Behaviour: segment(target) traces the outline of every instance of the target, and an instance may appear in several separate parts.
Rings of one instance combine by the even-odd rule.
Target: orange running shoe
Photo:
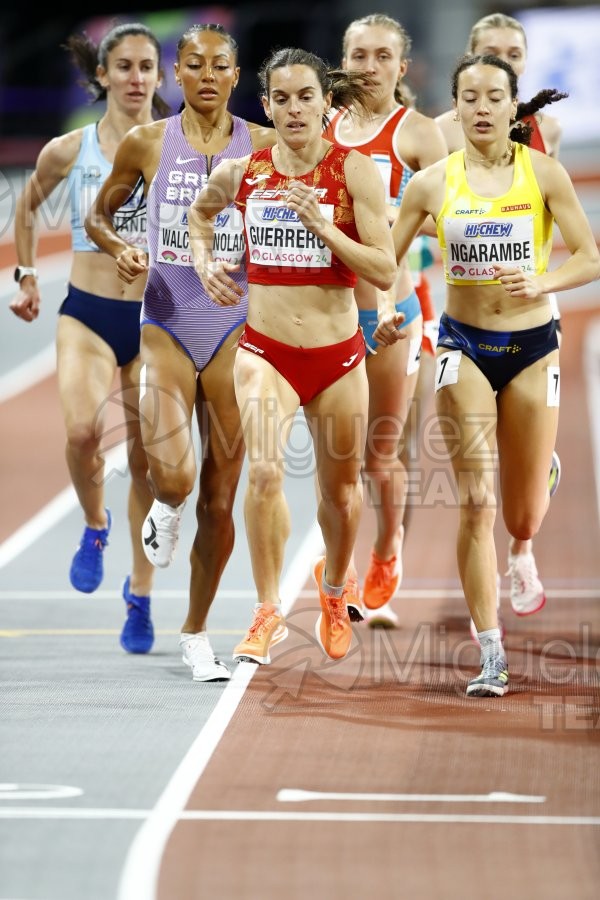
[[[346,584],[344,588],[343,596],[346,601],[349,619],[352,623],[364,621],[364,611],[360,599],[360,595],[357,571],[352,563],[348,570]]]
[[[288,635],[288,630],[283,616],[271,605],[263,605],[259,603],[254,606],[254,620],[242,642],[235,647],[233,654],[233,660],[240,661],[255,662],[261,664],[270,664],[271,660],[269,653],[270,647],[284,640]]]
[[[381,560],[372,549],[370,563],[365,578],[363,590],[363,598],[365,606],[369,609],[377,609],[389,602],[396,592],[400,579],[400,574],[398,570],[398,559],[396,555],[387,560]]]
[[[396,628],[399,623],[398,617],[391,607],[390,601],[397,589],[401,579],[401,571],[402,565],[401,558],[395,555],[388,560],[381,560],[372,549],[370,563],[365,578],[363,589],[363,601],[368,622],[371,627]]]
[[[315,631],[318,642],[325,653],[332,659],[342,659],[348,652],[352,639],[352,631],[346,598],[347,590],[345,586],[342,596],[338,598],[325,594],[322,587],[323,576],[325,568],[325,557],[320,557],[316,562],[314,568],[314,577],[317,584],[322,611],[315,625]]]

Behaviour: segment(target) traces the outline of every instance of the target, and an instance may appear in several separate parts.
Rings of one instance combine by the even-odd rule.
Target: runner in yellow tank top
[[[558,423],[560,369],[556,329],[547,293],[574,288],[600,277],[600,256],[589,224],[564,166],[542,153],[515,145],[513,141],[526,142],[530,132],[512,124],[519,119],[516,75],[509,65],[495,56],[463,58],[452,77],[452,94],[465,136],[465,149],[413,176],[406,189],[398,218],[391,229],[398,259],[407,252],[412,239],[429,215],[436,221],[444,252],[447,295],[437,348],[436,406],[454,472],[460,515],[456,549],[461,583],[481,648],[482,672],[467,684],[468,696],[503,696],[508,687],[508,671],[496,610],[496,551],[494,542],[496,451],[505,524],[512,538],[527,540],[537,533],[549,504],[548,478]],[[381,293],[376,339],[384,345],[398,340],[392,297]],[[556,222],[570,256],[553,271],[546,271],[552,222]]]

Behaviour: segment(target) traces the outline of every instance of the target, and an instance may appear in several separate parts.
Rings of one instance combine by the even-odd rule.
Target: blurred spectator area
[[[408,4],[395,0],[381,4],[367,0],[347,0],[342,4],[271,0],[239,0],[235,2],[174,9],[130,6],[89,18],[58,11],[53,15],[43,12],[27,21],[25,13],[5,7],[0,13],[0,168],[32,168],[40,148],[52,137],[102,116],[102,103],[90,104],[88,95],[77,83],[80,76],[62,46],[69,34],[86,30],[96,42],[116,22],[143,21],[151,27],[161,42],[166,80],[161,92],[176,113],[182,96],[172,74],[177,41],[189,25],[196,22],[220,22],[239,42],[240,83],[230,103],[233,113],[261,123],[266,120],[259,102],[256,72],[272,48],[292,45],[312,50],[334,66],[339,65],[343,32],[351,19],[374,12],[384,12],[400,20],[413,41],[406,81],[416,95],[418,108],[432,116],[450,107],[450,73],[464,50],[470,28],[480,16],[500,10],[518,18],[525,24],[529,45],[528,69],[521,81],[521,95],[525,100],[542,87],[555,87],[569,92],[569,97],[551,109],[563,122],[563,154],[575,147],[583,169],[600,170],[600,117],[597,111],[597,86],[600,82],[600,6],[596,3],[562,3],[484,2],[480,0],[430,0],[425,4]]]

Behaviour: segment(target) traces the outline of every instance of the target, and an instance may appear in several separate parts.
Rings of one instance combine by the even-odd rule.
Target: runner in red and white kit
[[[198,273],[211,299],[225,307],[239,303],[241,294],[231,275],[236,267],[212,258],[214,219],[233,200],[244,215],[249,292],[247,324],[236,354],[234,380],[248,457],[249,477],[245,501],[245,520],[258,599],[252,626],[234,652],[234,659],[270,663],[269,648],[287,635],[278,593],[286,540],[290,531],[289,514],[283,490],[284,454],[294,416],[302,405],[314,444],[320,499],[317,516],[323,533],[325,553],[314,568],[322,611],[316,625],[317,640],[328,657],[338,659],[347,654],[353,637],[347,608],[348,572],[362,508],[361,472],[368,411],[368,385],[364,360],[366,351],[353,291],[358,276],[385,291],[393,286],[397,271],[385,209],[384,191],[375,163],[357,151],[338,148],[322,137],[323,121],[332,106],[358,105],[366,96],[365,78],[354,73],[330,73],[321,59],[299,48],[277,50],[260,69],[264,109],[277,131],[277,146],[236,161],[223,161],[190,209],[190,238]]]

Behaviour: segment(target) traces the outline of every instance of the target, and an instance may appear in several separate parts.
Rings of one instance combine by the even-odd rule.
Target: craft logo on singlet
[[[482,208],[477,209],[463,208],[458,208],[453,211],[453,215],[457,216],[474,215],[484,215],[486,212],[486,210]]]
[[[82,172],[82,183],[96,183],[101,181],[102,175],[100,168],[96,166],[89,166],[84,170]]]

